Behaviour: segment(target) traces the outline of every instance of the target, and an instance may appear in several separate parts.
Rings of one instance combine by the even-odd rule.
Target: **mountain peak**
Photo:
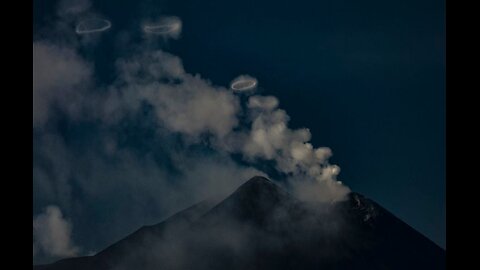
[[[265,177],[259,176],[253,177],[238,188],[230,197],[237,198],[241,200],[256,201],[263,204],[269,201],[273,203],[279,202],[285,199],[290,199],[291,195],[277,184]]]
[[[262,176],[254,176],[239,187],[235,193],[239,192],[243,192],[247,191],[252,192],[256,190],[263,189],[268,189],[272,190],[279,189],[277,185],[267,178]]]
[[[245,220],[255,220],[255,222],[262,222],[272,212],[276,209],[285,205],[294,204],[296,201],[288,192],[272,181],[262,176],[255,176],[243,184],[220,204],[210,211],[209,215],[217,215],[221,213],[228,215],[235,215],[238,219]]]

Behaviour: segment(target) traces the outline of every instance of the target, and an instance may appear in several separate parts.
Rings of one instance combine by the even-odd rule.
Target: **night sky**
[[[162,14],[178,16],[184,22],[180,40],[168,40],[165,50],[179,56],[187,72],[201,75],[217,85],[226,85],[239,74],[250,74],[258,79],[260,94],[276,96],[280,101],[280,106],[289,113],[291,128],[308,127],[312,134],[312,145],[327,146],[333,150],[331,161],[341,167],[340,179],[353,190],[371,198],[445,249],[445,1],[358,1],[354,0],[304,1],[273,1],[259,0],[227,1],[223,0],[203,1],[120,1],[93,1],[93,7],[112,22],[112,27],[95,50],[84,52],[94,58],[98,82],[107,84],[115,79],[111,63],[119,53],[129,49],[118,45],[123,33],[138,30],[138,25],[145,16]],[[34,40],[42,37],[41,31],[54,17],[56,1],[34,1]],[[131,34],[129,39],[141,39],[140,35]]]

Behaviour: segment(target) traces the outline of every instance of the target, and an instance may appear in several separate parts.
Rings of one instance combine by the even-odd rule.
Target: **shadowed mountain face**
[[[159,224],[142,228],[94,256],[66,259],[49,265],[35,266],[34,269],[86,269],[90,270],[123,269],[356,269],[445,269],[445,251],[374,202],[356,193],[350,193],[347,200],[333,204],[322,204],[300,201],[268,179],[261,177],[254,177],[241,186],[231,195],[219,203],[204,201],[178,213]]]

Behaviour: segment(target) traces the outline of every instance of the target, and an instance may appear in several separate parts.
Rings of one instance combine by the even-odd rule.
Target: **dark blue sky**
[[[223,0],[201,1],[187,0],[165,1],[125,1],[94,1],[93,7],[112,21],[112,28],[106,40],[94,53],[98,59],[96,70],[104,73],[103,80],[110,80],[108,68],[116,53],[124,49],[114,45],[120,31],[137,30],[139,22],[147,16],[178,15],[183,21],[182,39],[168,43],[167,50],[180,56],[187,72],[200,74],[218,85],[227,85],[236,75],[248,73],[258,79],[262,93],[277,96],[283,109],[291,116],[290,126],[311,128],[313,145],[331,147],[335,156],[330,160],[342,168],[340,179],[352,189],[373,199],[441,246],[445,248],[445,1],[359,1],[353,0],[299,1],[227,1]],[[34,1],[34,30],[52,17],[55,1]]]

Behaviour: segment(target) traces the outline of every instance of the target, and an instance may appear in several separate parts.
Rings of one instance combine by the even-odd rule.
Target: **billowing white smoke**
[[[247,128],[235,129],[240,123],[239,116],[242,109],[239,96],[242,92],[233,91],[224,87],[215,86],[198,75],[186,73],[179,58],[161,50],[153,51],[147,50],[138,55],[117,60],[118,79],[105,95],[98,95],[93,92],[89,98],[83,97],[83,100],[94,100],[100,109],[93,114],[111,126],[122,120],[124,116],[139,109],[141,104],[145,102],[153,106],[159,126],[165,127],[172,132],[185,136],[190,143],[206,143],[218,150],[228,153],[239,153],[248,161],[254,163],[257,159],[274,161],[277,170],[292,179],[293,184],[299,179],[303,181],[314,181],[322,185],[324,195],[316,200],[325,201],[341,199],[349,190],[336,179],[340,168],[327,162],[332,153],[328,147],[314,148],[310,141],[311,135],[307,128],[293,130],[288,127],[289,117],[285,111],[278,108],[279,102],[276,97],[254,95],[249,97],[244,113],[249,117]],[[91,114],[93,106],[85,104],[85,114]],[[42,52],[38,51],[37,56],[42,56]],[[258,82],[252,76],[247,77]],[[78,70],[77,66],[73,66],[74,70]]]
[[[239,99],[226,89],[213,87],[209,82],[204,80],[197,75],[193,76],[185,72],[179,58],[163,51],[152,51],[129,58],[117,60],[117,66],[120,75],[117,84],[124,86],[117,89],[105,101],[107,106],[103,106],[107,111],[103,116],[113,119],[120,120],[126,110],[137,110],[142,101],[146,101],[155,108],[158,124],[167,128],[172,132],[187,135],[191,140],[205,134],[210,134],[217,138],[224,138],[238,123],[237,114],[239,110]]]
[[[315,180],[318,184],[322,186],[323,192],[316,197],[308,196],[303,196],[305,192],[299,192],[298,195],[305,199],[325,201],[342,199],[349,190],[339,182],[336,178],[340,171],[338,166],[329,164],[328,160],[332,154],[330,149],[325,147],[315,148],[309,142],[311,138],[311,132],[307,129],[303,129],[293,130],[288,128],[288,122],[289,118],[285,111],[278,108],[279,101],[274,96],[253,96],[249,98],[248,104],[249,112],[253,117],[250,134],[248,136],[243,145],[242,152],[246,157],[251,158],[259,157],[269,160],[274,160],[279,171],[290,175],[293,180],[301,178],[307,178]],[[304,184],[301,180],[300,183],[296,182],[293,186],[294,188]]]
[[[116,110],[123,110],[128,103],[131,109],[138,109],[140,102],[146,102],[154,107],[159,125],[167,127],[171,131],[185,136],[193,143],[200,142],[204,136],[209,136],[207,143],[215,149],[229,153],[239,153],[248,161],[254,163],[257,159],[275,161],[277,171],[288,175],[294,188],[304,181],[312,181],[322,186],[322,195],[315,198],[309,196],[304,199],[327,201],[342,199],[350,190],[335,179],[340,171],[338,166],[329,164],[328,160],[332,154],[330,149],[325,147],[316,148],[310,143],[311,133],[307,128],[293,130],[288,127],[289,117],[285,111],[278,108],[279,102],[276,97],[254,95],[249,97],[244,114],[248,115],[247,129],[235,129],[240,123],[239,116],[241,112],[239,93],[223,87],[215,86],[198,75],[193,76],[185,72],[179,58],[163,51],[148,52],[126,59],[121,59],[116,63],[121,75],[117,84],[125,87],[118,88],[115,96],[111,96],[105,101],[111,115],[123,115]]]
[[[33,245],[34,254],[37,252],[42,252],[49,256],[57,257],[74,256],[78,254],[79,248],[72,243],[71,234],[71,224],[66,220],[64,218],[59,208],[56,206],[51,205],[46,208],[44,213],[41,214],[34,218],[33,223],[33,229],[35,238]]]

